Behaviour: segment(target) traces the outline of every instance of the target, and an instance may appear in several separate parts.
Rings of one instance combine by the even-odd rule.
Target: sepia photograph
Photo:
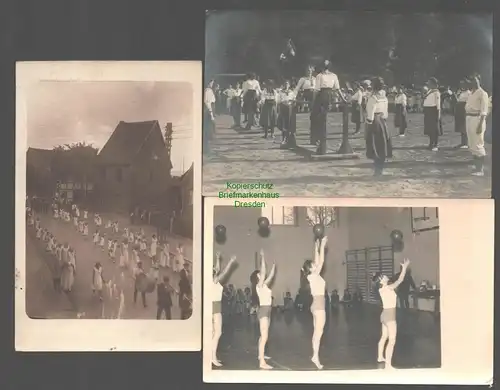
[[[462,279],[453,280],[452,268],[462,269],[465,265],[460,258],[443,257],[442,212],[450,214],[450,207],[426,201],[416,201],[395,205],[372,202],[349,206],[348,202],[329,199],[311,203],[307,198],[268,203],[263,207],[236,207],[229,203],[211,201],[212,207],[206,207],[205,234],[211,231],[212,237],[205,239],[204,286],[204,307],[212,312],[204,314],[204,372],[206,381],[242,381],[242,376],[252,382],[283,381],[301,382],[299,371],[321,371],[330,373],[329,380],[345,378],[342,373],[362,370],[379,378],[394,378],[417,370],[431,375],[450,368],[450,361],[443,358],[443,326],[450,326],[449,297],[456,299],[457,285]],[[482,347],[481,353],[486,356],[491,345],[491,333],[487,332],[476,340]],[[488,275],[487,285],[480,287],[476,281],[470,287],[492,295],[492,274]],[[491,212],[491,207],[473,208],[462,203],[464,217],[481,209]],[[490,270],[493,263],[492,252],[480,261]],[[482,307],[482,314],[488,318],[491,307]],[[492,237],[493,227],[485,224],[488,237]],[[292,379],[288,372],[297,372],[298,379]],[[312,372],[307,382],[315,381]],[[453,321],[463,321],[453,316]],[[442,305],[442,297],[448,298]],[[432,383],[419,381],[410,383]]]
[[[491,14],[411,13],[316,11],[269,11],[208,11],[206,18],[206,36],[203,145],[203,195],[214,196],[229,182],[246,178],[248,182],[265,181],[272,184],[281,197],[366,197],[491,198],[493,54],[493,23]]]
[[[22,271],[25,314],[30,320],[77,320],[84,330],[89,320],[98,320],[97,324],[112,320],[170,320],[180,333],[168,332],[173,346],[180,344],[182,339],[190,345],[200,339],[196,317],[189,327],[178,321],[192,319],[196,288],[193,284],[200,263],[194,244],[200,233],[201,207],[193,205],[201,190],[196,184],[201,139],[195,136],[198,127],[198,101],[201,77],[201,63],[58,63],[54,64],[18,63],[18,83],[22,84],[22,101],[17,109],[23,113],[25,129],[18,129],[18,145],[25,157],[25,192],[16,194],[18,199],[24,199],[24,243],[18,238],[17,246],[24,245],[24,254],[17,248],[16,263],[25,263]]]

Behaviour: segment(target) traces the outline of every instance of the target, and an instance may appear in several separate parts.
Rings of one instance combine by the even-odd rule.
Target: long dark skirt
[[[466,133],[466,119],[465,102],[458,102],[455,104],[454,117],[455,131],[462,134]]]
[[[395,127],[400,128],[406,129],[407,127],[407,111],[405,106],[401,104],[396,104],[395,107],[395,116],[394,123]]]
[[[424,135],[431,136],[436,135],[440,133],[440,128],[438,111],[437,107],[423,107],[424,115]]]
[[[294,133],[296,132],[296,118],[297,110],[295,104],[280,104],[279,109],[277,125],[278,129],[285,132]]]
[[[362,108],[362,106],[355,101],[354,100],[351,104],[351,122],[355,124],[359,124],[364,122],[365,121],[364,116],[364,111]]]
[[[277,124],[277,110],[276,101],[272,100],[266,100],[262,106],[261,110],[260,119],[260,126],[264,128],[270,129],[274,129]]]
[[[374,160],[383,160],[392,157],[392,143],[388,133],[386,121],[381,114],[375,114],[373,122],[367,125],[365,134],[366,144],[366,152],[367,158]]]
[[[248,115],[255,114],[257,111],[257,96],[256,91],[252,90],[248,90],[245,94],[243,98],[243,112]]]

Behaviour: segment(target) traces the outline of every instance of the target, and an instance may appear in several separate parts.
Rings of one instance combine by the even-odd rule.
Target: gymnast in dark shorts
[[[221,273],[220,269],[221,261],[221,256],[218,251],[215,256],[215,260],[213,270],[212,302],[213,329],[212,346],[212,364],[218,367],[222,366],[222,364],[217,357],[218,344],[222,333],[222,315],[221,310],[222,306],[221,302],[223,293],[223,285],[219,282],[226,277],[232,265],[236,259],[234,255]]]
[[[396,313],[397,299],[397,295],[395,291],[404,279],[408,267],[410,262],[406,258],[402,264],[402,269],[399,277],[397,281],[389,285],[389,278],[381,273],[376,273],[373,278],[373,281],[379,285],[379,293],[382,301],[383,309],[380,316],[381,328],[381,337],[378,344],[378,362],[385,362],[385,369],[392,369],[392,358],[396,340],[397,330]],[[385,359],[384,356],[384,349],[385,351]]]
[[[272,369],[273,367],[266,363],[265,348],[268,340],[268,336],[271,317],[272,305],[272,290],[268,287],[274,279],[276,268],[274,263],[268,275],[266,277],[266,265],[263,250],[261,250],[261,265],[260,270],[256,270],[251,274],[250,279],[252,287],[252,299],[258,307],[258,315],[260,331],[260,335],[258,345],[258,351],[259,367],[262,369]]]

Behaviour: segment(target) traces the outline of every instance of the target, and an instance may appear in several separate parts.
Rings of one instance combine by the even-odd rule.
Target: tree
[[[79,142],[77,143],[60,145],[53,148],[54,156],[52,163],[52,170],[57,180],[78,182],[82,183],[85,187],[90,180],[94,173],[95,161],[99,150],[92,145],[84,142]]]
[[[338,222],[338,215],[337,208],[331,207],[319,206],[321,207],[307,207],[307,220],[310,225],[313,226],[317,224],[320,224],[326,227],[336,226]]]

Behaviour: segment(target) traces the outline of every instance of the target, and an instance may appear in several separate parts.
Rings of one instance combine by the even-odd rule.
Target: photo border
[[[214,206],[233,206],[232,201],[227,199],[206,198],[204,206],[204,272],[203,363],[203,381],[210,383],[329,383],[358,384],[476,384],[487,385],[493,383],[493,348],[494,248],[494,200],[406,199],[344,199],[322,198],[283,198],[266,202],[266,206],[321,206],[344,207],[434,207],[439,208],[440,228],[439,247],[441,300],[441,367],[429,369],[365,370],[275,371],[256,370],[233,370],[213,369],[211,365],[212,297],[209,293],[212,275],[214,228]],[[469,267],[467,262],[474,262],[474,267]]]
[[[54,62],[16,62],[16,155],[15,166],[16,174],[15,193],[16,197],[15,208],[15,269],[16,275],[15,298],[15,350],[26,352],[65,351],[201,351],[201,244],[202,240],[201,219],[201,175],[202,79],[202,61],[56,61]],[[50,320],[46,319],[40,320],[29,318],[25,311],[26,258],[26,230],[25,215],[27,130],[26,109],[27,89],[30,84],[39,81],[90,81],[94,82],[123,81],[188,82],[192,85],[193,100],[192,121],[194,155],[193,210],[193,307],[192,316],[186,320],[159,321],[155,319],[147,320],[80,320],[76,319]]]

